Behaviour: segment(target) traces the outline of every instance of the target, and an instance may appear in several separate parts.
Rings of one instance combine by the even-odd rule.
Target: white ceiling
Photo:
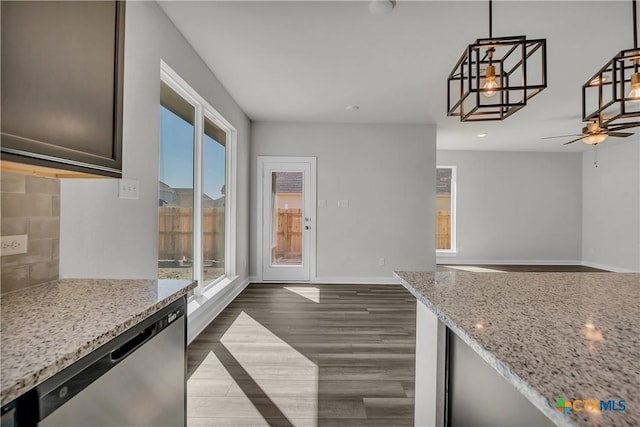
[[[461,123],[458,118],[446,117],[446,98],[447,76],[468,44],[488,35],[488,1],[400,1],[390,15],[377,16],[370,14],[368,1],[164,1],[159,4],[249,117],[256,121],[285,121],[371,123],[420,123],[438,125],[438,149],[514,150],[571,152],[587,150],[588,146],[578,143],[562,146],[567,139],[541,140],[542,137],[578,133],[581,128],[581,85],[620,50],[632,48],[631,1],[494,1],[494,36],[525,35],[529,38],[546,38],[548,53],[548,87],[530,101],[526,107],[503,122]],[[635,135],[625,140],[612,138],[605,144],[615,144],[639,138]],[[346,111],[345,107],[353,103],[361,107],[357,112]],[[480,139],[475,136],[486,131],[490,136]]]

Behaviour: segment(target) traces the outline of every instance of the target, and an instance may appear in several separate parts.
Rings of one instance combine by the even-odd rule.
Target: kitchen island
[[[192,280],[122,280],[100,279],[64,279],[1,295],[1,351],[0,376],[1,402],[3,406],[52,377],[147,318],[185,295],[197,285]]]
[[[640,274],[594,273],[481,273],[459,272],[396,272],[400,281],[418,300],[417,342],[426,337],[431,343],[426,347],[424,359],[420,357],[420,344],[417,344],[416,370],[433,379],[427,386],[433,389],[426,393],[418,391],[420,378],[416,378],[416,425],[456,424],[454,410],[466,411],[451,395],[451,387],[444,386],[456,372],[456,365],[449,355],[443,356],[452,341],[461,343],[505,380],[519,398],[523,397],[552,424],[590,426],[640,426]],[[478,400],[492,401],[492,387],[487,384],[467,384],[471,388],[479,388]],[[507,409],[502,401],[493,399],[492,416]],[[473,424],[482,426],[482,413]],[[427,414],[418,414],[418,409],[428,407]],[[536,425],[524,420],[517,425]],[[443,338],[442,329],[447,331],[448,339]],[[427,401],[420,402],[420,396],[426,396]],[[431,384],[440,383],[436,391]]]

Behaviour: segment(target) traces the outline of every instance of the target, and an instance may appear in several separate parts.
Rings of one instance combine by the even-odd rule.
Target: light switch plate
[[[327,206],[327,200],[321,199],[322,200],[318,200],[318,207],[322,208],[326,208]]]
[[[123,178],[119,180],[119,190],[118,195],[120,199],[139,199],[139,181],[134,179]]]
[[[348,208],[349,206],[349,200],[338,200],[338,207],[341,208]]]
[[[11,236],[1,236],[1,255],[4,256],[9,255],[22,254],[27,253],[27,235],[15,235]]]

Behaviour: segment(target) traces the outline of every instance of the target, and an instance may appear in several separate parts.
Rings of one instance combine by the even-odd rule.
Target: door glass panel
[[[437,168],[436,199],[436,250],[447,250],[451,249],[452,225],[452,193],[451,189],[452,185],[452,169],[448,168]]]
[[[302,266],[303,216],[302,208],[303,204],[304,172],[272,172],[272,216],[273,222],[271,244],[271,265],[286,266]]]
[[[203,181],[203,193],[202,197],[203,213],[202,231],[203,253],[203,281],[205,285],[225,274],[225,220],[226,160],[226,133],[206,117],[205,119]]]

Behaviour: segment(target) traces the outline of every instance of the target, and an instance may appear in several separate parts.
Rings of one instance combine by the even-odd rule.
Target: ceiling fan
[[[611,129],[601,125],[597,122],[592,122],[587,124],[582,130],[582,134],[567,135],[547,137],[541,139],[548,139],[572,137],[579,137],[563,144],[566,145],[579,141],[589,145],[596,145],[600,144],[608,139],[608,137],[613,137],[624,138],[633,135],[633,133],[627,132],[620,132],[620,130],[626,129],[637,126],[637,124],[629,125],[621,125]]]

